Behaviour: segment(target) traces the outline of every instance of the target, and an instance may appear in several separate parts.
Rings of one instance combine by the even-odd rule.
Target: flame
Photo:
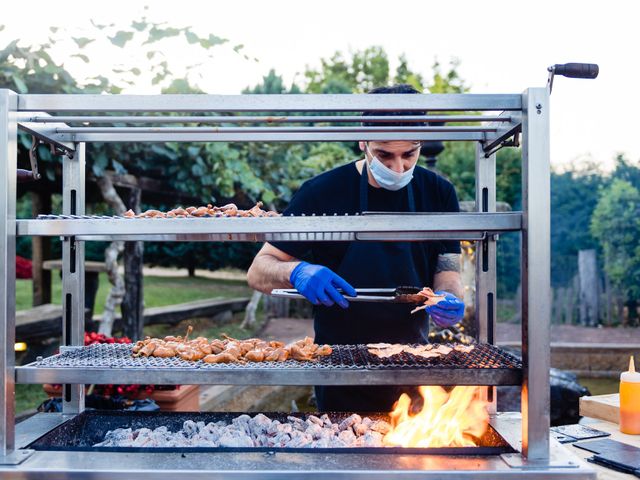
[[[478,439],[484,434],[488,426],[489,416],[486,407],[488,403],[480,398],[480,388],[472,386],[456,386],[448,393],[444,388],[437,386],[420,386],[419,391],[425,402],[420,412],[411,414],[411,398],[404,392],[394,406],[394,410],[390,414],[392,429],[384,438],[384,443],[388,446],[394,446],[424,448],[477,446]]]

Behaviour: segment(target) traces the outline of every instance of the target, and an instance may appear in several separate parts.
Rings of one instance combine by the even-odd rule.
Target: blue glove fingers
[[[464,304],[460,301],[452,301],[444,300],[435,305],[440,309],[445,310],[455,310],[464,309]]]
[[[309,291],[300,292],[303,296],[309,300],[312,304],[317,305],[320,303],[315,292],[313,290],[309,290]]]
[[[334,302],[343,308],[347,308],[349,305],[348,301],[331,285],[327,285],[325,291]]]
[[[452,326],[457,322],[449,321],[442,321],[438,319],[432,317],[433,320],[436,325],[441,328],[447,328]]]
[[[357,293],[355,289],[345,280],[341,277],[334,273],[334,277],[332,279],[332,284],[337,287],[342,289],[346,295],[353,297],[357,297]]]
[[[328,307],[334,305],[334,301],[329,298],[329,297],[324,290],[318,290],[317,293],[319,302]]]
[[[436,312],[431,313],[431,317],[438,318],[445,321],[454,321],[454,322],[459,320],[462,319],[462,315],[456,315],[448,314],[436,311]]]
[[[429,313],[438,315],[442,317],[461,317],[465,314],[463,309],[453,310],[447,310],[435,308]]]

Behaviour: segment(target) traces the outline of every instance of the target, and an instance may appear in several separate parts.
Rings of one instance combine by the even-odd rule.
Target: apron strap
[[[368,207],[368,185],[369,187],[368,178],[368,163],[365,157],[361,175],[359,192],[360,202],[360,213],[367,211]],[[408,212],[416,212],[415,201],[413,190],[413,180],[407,185],[408,207]]]

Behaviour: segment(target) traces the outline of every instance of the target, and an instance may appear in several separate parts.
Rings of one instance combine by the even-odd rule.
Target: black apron
[[[347,310],[335,305],[331,307],[320,306],[316,308],[314,323],[317,344],[359,344],[383,342],[396,343],[426,343],[428,334],[428,321],[423,313],[411,315],[412,305],[357,302],[351,302]],[[412,242],[373,242],[353,241],[350,245],[336,273],[356,288],[387,288],[401,286],[413,286],[420,287],[430,284],[430,279],[420,277],[415,267],[415,261],[428,262],[423,248]],[[319,411],[387,412],[391,410],[393,404],[408,387],[388,386],[338,386],[315,386]],[[365,161],[360,180],[360,211],[368,210],[368,175]],[[412,181],[406,186],[409,212],[416,212]]]

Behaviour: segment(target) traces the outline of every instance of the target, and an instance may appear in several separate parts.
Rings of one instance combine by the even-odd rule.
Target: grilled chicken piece
[[[295,344],[291,346],[290,351],[291,358],[295,360],[304,361],[311,361],[315,360],[311,353],[305,350],[301,347]]]
[[[251,350],[244,355],[244,357],[247,361],[254,362],[261,362],[265,360],[265,352],[262,350]]]
[[[154,357],[165,358],[170,358],[176,356],[177,353],[175,349],[171,347],[164,345],[158,345],[152,352]]]
[[[221,352],[223,353],[207,355],[202,360],[207,363],[231,363],[238,362],[238,358],[232,355],[227,352]]]
[[[153,341],[150,341],[139,350],[139,355],[144,356],[151,356],[154,351],[157,345],[157,343]]]

